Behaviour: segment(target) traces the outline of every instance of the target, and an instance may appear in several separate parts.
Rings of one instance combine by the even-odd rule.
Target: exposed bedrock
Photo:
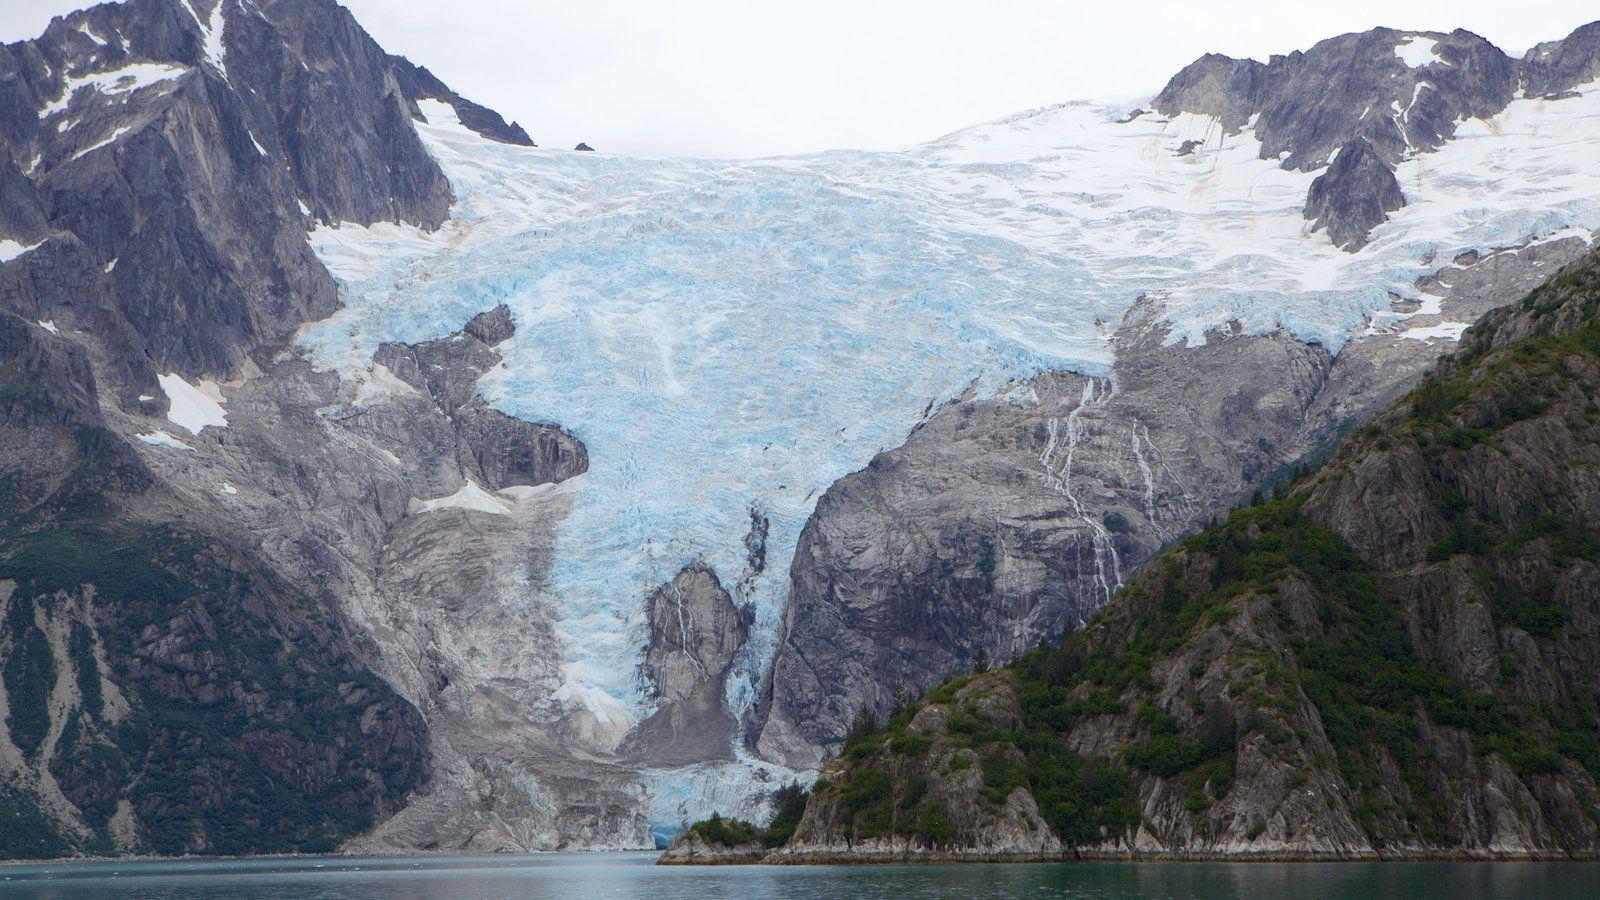
[[[1519,64],[1523,88],[1527,96],[1549,98],[1558,96],[1600,78],[1600,22],[1594,22],[1577,29],[1565,39],[1538,44],[1526,53]]]
[[[129,852],[204,853],[323,850],[398,810],[428,779],[427,731],[414,708],[367,669],[361,637],[319,595],[281,577],[261,552],[160,477],[132,445],[108,427],[87,356],[77,344],[10,313],[0,314],[0,448],[10,465],[0,488],[0,706],[0,771],[4,771],[6,815],[25,824],[3,836],[7,856]]]
[[[764,757],[800,768],[814,766],[863,704],[884,712],[898,692],[914,695],[951,672],[968,670],[979,651],[998,661],[1081,623],[1160,546],[1206,523],[1406,389],[1447,344],[1408,337],[1402,332],[1372,334],[1346,345],[1337,356],[1281,333],[1250,335],[1216,332],[1201,346],[1168,345],[1157,302],[1144,300],[1129,312],[1114,338],[1118,358],[1110,379],[1048,372],[1001,397],[951,402],[914,430],[902,446],[878,455],[865,469],[837,481],[822,497],[801,535],[791,569],[791,593],[751,741]],[[1415,317],[1405,327],[1422,329],[1444,319],[1469,319],[1527,290],[1584,249],[1585,241],[1567,240],[1501,252],[1447,266],[1422,287],[1443,296],[1441,314]]]
[[[508,308],[503,305],[473,318],[456,335],[415,345],[383,344],[373,358],[397,379],[429,396],[453,423],[458,445],[457,454],[462,470],[483,486],[493,490],[563,481],[588,469],[587,451],[581,442],[558,426],[522,421],[491,407],[476,393],[479,378],[502,359],[492,346],[510,338],[514,331]]]
[[[1364,245],[1371,230],[1387,219],[1387,213],[1405,206],[1405,199],[1393,169],[1384,163],[1366,140],[1357,138],[1342,147],[1333,163],[1313,181],[1308,193],[1304,214],[1313,224],[1313,230],[1325,230],[1336,245],[1354,251]]]
[[[648,597],[645,607],[650,636],[640,673],[660,704],[657,711],[633,730],[619,749],[620,756],[654,767],[670,767],[731,758],[736,724],[724,701],[725,684],[736,655],[746,642],[751,621],[751,610],[737,606],[713,570],[702,566],[689,566]]]

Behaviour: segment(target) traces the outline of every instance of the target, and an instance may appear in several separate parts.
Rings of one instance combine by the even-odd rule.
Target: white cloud
[[[568,148],[583,139],[603,150],[654,155],[757,155],[843,147],[882,148],[910,145],[970,124],[1061,100],[1156,89],[1181,66],[1207,51],[1261,57],[1307,47],[1323,37],[1382,24],[1421,29],[1470,28],[1515,53],[1538,41],[1560,37],[1597,14],[1572,0],[1532,0],[1512,6],[1486,0],[1348,0],[1342,4],[1196,3],[1191,0],[1145,0],[1135,3],[992,0],[984,3],[943,0],[814,0],[802,4],[724,0],[624,1],[576,4],[523,0],[452,0],[448,3],[346,0],[359,19],[387,48],[428,66],[463,93],[522,122],[540,144]],[[11,40],[37,35],[51,15],[83,4],[74,0],[0,0],[0,38]]]

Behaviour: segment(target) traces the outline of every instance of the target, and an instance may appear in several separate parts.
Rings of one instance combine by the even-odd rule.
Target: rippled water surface
[[[710,900],[714,898],[917,898],[970,897],[1019,898],[1247,898],[1293,896],[1297,899],[1384,897],[1427,898],[1600,898],[1600,863],[1349,863],[1337,864],[1211,863],[1094,863],[1015,865],[732,867],[655,867],[653,853],[405,858],[301,858],[297,859],[24,864],[0,867],[0,896],[40,898],[345,898],[537,898],[640,897],[655,900]]]

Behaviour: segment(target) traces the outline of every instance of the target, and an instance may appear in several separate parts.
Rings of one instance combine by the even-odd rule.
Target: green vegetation
[[[316,852],[334,849],[343,838],[370,827],[377,808],[392,808],[426,776],[419,721],[394,721],[406,709],[376,677],[330,648],[339,627],[312,600],[252,560],[184,527],[130,524],[112,513],[91,472],[52,510],[26,513],[0,524],[0,577],[18,583],[4,617],[10,648],[2,668],[11,704],[9,726],[20,747],[36,753],[50,725],[47,701],[59,665],[70,667],[81,690],[82,708],[71,712],[49,765],[64,793],[101,832],[121,797],[131,801],[148,850],[160,853]],[[94,621],[110,672],[133,708],[116,726],[106,723],[94,635],[86,621],[72,620],[64,656],[58,661],[32,618],[34,607],[63,612],[61,597],[93,584]],[[390,747],[381,729],[395,732],[401,743]],[[21,806],[35,801],[24,792],[11,798]]]
[[[1186,793],[1189,811],[1200,812],[1229,793],[1237,745],[1258,733],[1271,744],[1284,744],[1295,732],[1288,718],[1306,699],[1315,705],[1336,752],[1336,765],[1360,798],[1356,813],[1374,835],[1408,829],[1427,839],[1440,839],[1441,811],[1427,778],[1429,752],[1423,741],[1424,720],[1468,732],[1480,756],[1499,755],[1523,775],[1559,771],[1567,758],[1591,766],[1600,756],[1592,737],[1595,715],[1582,707],[1560,710],[1469,692],[1415,652],[1405,634],[1400,601],[1344,540],[1305,517],[1301,491],[1237,510],[1225,521],[1181,542],[1182,554],[1152,564],[1119,598],[1113,611],[1124,631],[1120,640],[1096,645],[1084,632],[1024,655],[1010,667],[1017,677],[1023,716],[1020,730],[997,730],[966,709],[961,697],[974,678],[959,678],[932,689],[918,707],[899,711],[878,731],[864,715],[852,730],[842,755],[849,767],[830,787],[856,839],[896,835],[936,846],[949,839],[948,822],[939,822],[925,787],[929,774],[917,766],[932,741],[904,732],[916,708],[937,703],[952,706],[946,745],[971,750],[982,770],[981,802],[998,807],[1016,786],[1029,788],[1051,828],[1070,846],[1096,843],[1126,833],[1139,823],[1134,785],[1141,774],[1173,780]],[[1225,628],[1243,603],[1264,597],[1291,636],[1293,672],[1268,653],[1234,659],[1236,668],[1257,675],[1260,687],[1240,685],[1231,699],[1248,710],[1242,718],[1195,700],[1187,727],[1155,704],[1153,669],[1207,629]],[[1136,735],[1113,761],[1077,755],[1067,750],[1066,735],[1090,718],[1125,714],[1134,703]],[[1305,583],[1317,599],[1317,627],[1294,629],[1279,589],[1286,579]],[[1401,803],[1379,773],[1379,752],[1394,759],[1412,799]],[[950,758],[951,771],[971,765],[966,756]]]
[[[93,634],[87,625],[79,621],[73,621],[69,637],[69,653],[73,663],[76,682],[81,695],[83,710],[93,717],[100,718],[104,713],[104,702],[98,664],[95,655]]]
[[[689,831],[700,836],[708,845],[732,848],[755,844],[768,850],[782,845],[792,837],[804,814],[809,793],[797,784],[792,783],[777,790],[773,796],[774,813],[765,828],[743,820],[724,818],[718,813],[691,826]]]
[[[2,668],[9,706],[7,723],[13,742],[29,756],[38,752],[49,730],[49,698],[56,680],[55,660],[47,637],[35,623],[33,599],[19,590],[11,599],[5,618],[5,630],[11,640]]]
[[[75,848],[70,838],[58,831],[53,821],[41,811],[41,801],[33,792],[21,787],[14,778],[0,784],[0,859],[43,859],[63,856],[72,853]]]

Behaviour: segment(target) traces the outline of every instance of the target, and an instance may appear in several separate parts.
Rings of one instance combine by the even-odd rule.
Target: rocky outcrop
[[[619,750],[620,755],[656,767],[690,765],[702,761],[731,759],[737,725],[723,700],[727,677],[748,636],[752,611],[737,606],[714,572],[707,567],[689,566],[647,598],[645,609],[650,635],[640,675],[651,685],[660,708],[630,733]]]
[[[465,98],[447,86],[425,67],[416,65],[402,57],[390,55],[389,60],[395,76],[406,96],[413,100],[430,99],[445,103],[453,109],[461,125],[486,137],[509,144],[532,147],[536,146],[522,126],[515,122],[507,123],[499,113]]]
[[[710,841],[699,832],[689,831],[674,840],[658,859],[657,865],[713,865],[753,863],[761,861],[768,851],[757,842],[742,843],[730,846]]]
[[[1186,112],[1215,117],[1229,133],[1236,133],[1243,129],[1257,112],[1267,66],[1255,60],[1231,58],[1220,54],[1208,53],[1186,67],[1171,79],[1153,101],[1155,109],[1169,115]]]
[[[490,406],[477,393],[478,379],[502,360],[492,346],[510,339],[514,331],[509,309],[503,305],[474,317],[456,335],[416,345],[384,344],[374,356],[374,362],[394,377],[429,396],[450,421],[456,433],[458,462],[469,478],[492,490],[559,482],[588,470],[587,450],[580,441],[557,425],[521,421]]]
[[[1519,62],[1519,74],[1523,91],[1529,97],[1555,98],[1600,78],[1600,22],[1594,22],[1577,29],[1565,39],[1538,44],[1527,52]]]
[[[1387,214],[1404,206],[1405,199],[1392,168],[1387,165],[1364,139],[1358,138],[1341,147],[1331,166],[1313,181],[1307,196],[1305,215],[1313,224],[1313,230],[1326,230],[1333,242],[1346,250],[1355,250],[1364,245],[1371,230],[1387,219]]]
[[[836,765],[826,770],[815,787],[794,839],[765,858],[769,862],[898,861],[910,858],[965,861],[1003,861],[1048,858],[1061,854],[1062,844],[1042,818],[1031,794],[1021,786],[1008,790],[985,784],[984,768],[992,762],[1000,766],[1020,765],[1024,757],[1013,749],[992,760],[981,759],[964,741],[951,739],[969,727],[1015,732],[1023,723],[1014,674],[1002,671],[978,676],[954,691],[947,701],[922,707],[906,726],[903,741],[912,752],[895,758],[895,766],[882,771]],[[865,822],[852,814],[875,793],[894,792],[901,785],[916,796],[901,796],[909,821]],[[927,835],[938,848],[923,847]]]
[[[958,678],[891,716],[883,729],[857,729],[818,782],[798,831],[768,861],[983,857],[1017,845],[1017,810],[1033,809],[1070,855],[1139,858],[1593,858],[1600,855],[1599,679],[1593,674],[1600,577],[1600,437],[1592,400],[1600,381],[1600,255],[1589,255],[1513,306],[1488,314],[1420,386],[1353,434],[1320,469],[1176,545],[1151,562],[1085,630],[1026,654],[1006,671]],[[963,808],[948,797],[952,778],[967,777],[984,805]],[[1050,848],[1016,857],[1054,858]]]
[[[1110,380],[1062,373],[1039,377],[1007,397],[953,404],[916,429],[903,446],[878,456],[865,470],[838,482],[825,493],[803,531],[791,570],[790,596],[768,685],[758,749],[793,766],[815,766],[826,743],[836,739],[863,703],[882,711],[897,693],[915,693],[970,665],[979,652],[1000,660],[1081,624],[1164,542],[1195,527],[1240,491],[1294,460],[1298,430],[1333,361],[1326,352],[1283,335],[1264,339],[1234,339],[1219,335],[1201,347],[1166,346],[1158,309],[1149,302],[1131,314],[1118,334],[1119,362]]]

